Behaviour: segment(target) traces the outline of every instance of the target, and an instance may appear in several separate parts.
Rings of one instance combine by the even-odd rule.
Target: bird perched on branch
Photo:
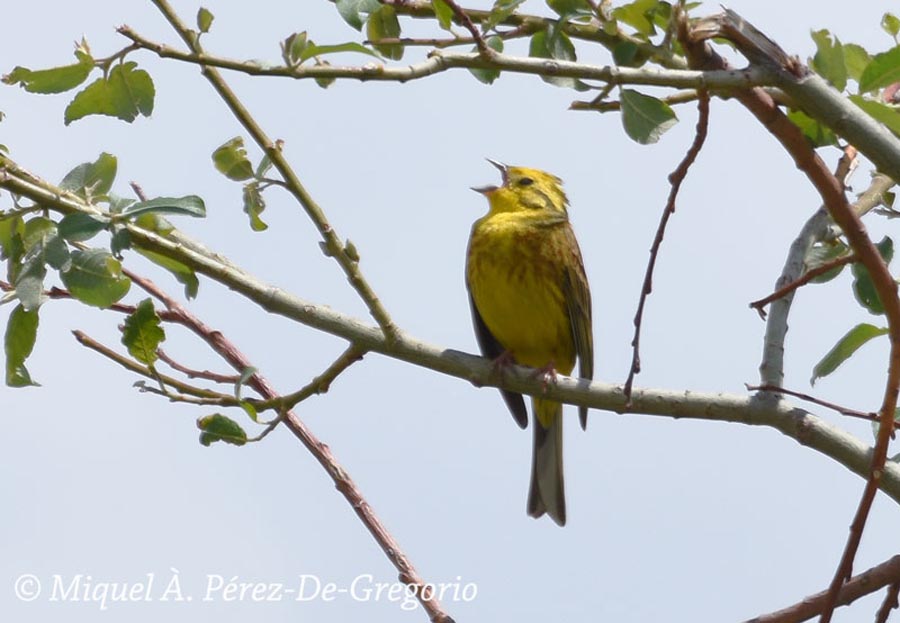
[[[467,253],[466,278],[475,330],[482,354],[500,363],[511,360],[537,369],[550,382],[557,372],[570,375],[578,358],[580,377],[593,378],[593,347],[590,292],[579,248],[568,218],[568,201],[558,177],[536,169],[508,166],[488,160],[501,171],[503,185],[472,188],[488,198],[490,212],[473,224]],[[566,521],[562,448],[562,404],[535,396],[532,400],[534,419],[534,447],[527,511],[530,516],[539,517],[546,513],[561,527]],[[527,411],[522,395],[505,390],[500,391],[515,420],[522,429],[527,426]],[[586,428],[587,408],[579,407],[581,427]]]

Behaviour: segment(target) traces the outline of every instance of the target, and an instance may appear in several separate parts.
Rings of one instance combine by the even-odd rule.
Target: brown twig
[[[446,613],[434,595],[421,595],[426,584],[391,534],[376,515],[347,471],[340,465],[328,446],[319,440],[292,410],[286,410],[279,419],[300,441],[321,465],[332,479],[337,489],[344,497],[399,573],[399,580],[412,587],[429,616],[437,623],[452,623],[453,619]],[[136,284],[156,298],[172,313],[177,317],[176,321],[195,333],[236,370],[243,371],[253,366],[250,360],[231,342],[221,333],[206,324],[150,280],[132,273],[127,273]],[[360,358],[364,351],[352,345],[319,377],[318,386],[328,386],[338,374]],[[283,398],[258,370],[248,380],[248,384],[267,401],[277,401]],[[313,387],[318,383],[315,378],[307,387]],[[273,422],[268,429],[274,428],[277,422]]]
[[[403,38],[389,38],[374,40],[368,40],[363,43],[375,45],[392,45],[415,46],[431,47],[442,49],[458,46],[477,44],[477,40],[473,37],[437,38],[416,38],[407,37]],[[532,28],[524,24],[512,29],[496,33],[492,35],[501,39],[506,40],[514,39],[527,36],[532,33]]]
[[[764,91],[755,88],[735,93],[737,97],[782,144],[819,193],[830,216],[842,230],[854,252],[870,273],[877,293],[885,308],[891,344],[887,380],[879,415],[880,425],[872,455],[868,479],[852,522],[845,548],[829,589],[826,606],[821,615],[821,623],[830,622],[842,584],[852,575],[853,563],[883,472],[894,427],[894,413],[900,388],[900,301],[897,296],[897,285],[858,216],[847,201],[841,181],[836,179],[806,140],[797,126],[791,123]],[[706,69],[727,69],[729,64],[705,43],[708,38],[718,36],[731,40],[751,62],[769,67],[775,72],[780,86],[790,94],[810,71],[797,59],[790,57],[773,42],[734,12],[727,9],[723,14],[697,23],[692,31],[686,21],[681,26],[680,37],[692,67]]]
[[[834,269],[845,265],[857,261],[856,255],[852,253],[831,260],[807,271],[797,279],[778,289],[769,295],[761,299],[754,301],[749,304],[751,308],[756,309],[762,319],[765,319],[766,315],[764,308],[772,302],[781,298],[808,283],[814,279]]]
[[[698,155],[707,135],[709,114],[709,96],[707,92],[701,92],[698,102],[698,118],[694,140],[679,165],[669,177],[671,187],[667,202],[661,217],[651,249],[636,313],[633,321],[635,329],[632,344],[633,354],[631,366],[624,387],[626,407],[630,407],[634,376],[641,371],[640,352],[640,340],[644,307],[648,296],[652,291],[652,283],[653,273],[668,221],[675,211],[677,195],[689,169]]]
[[[889,586],[884,599],[876,615],[875,623],[887,623],[892,611],[900,606],[898,602],[898,596],[900,596],[900,578]]]
[[[239,406],[239,401],[233,396],[220,393],[190,385],[171,377],[159,373],[147,366],[132,360],[120,354],[92,338],[80,330],[74,330],[73,335],[80,344],[102,355],[108,359],[131,371],[154,381],[160,382],[166,387],[171,387],[184,394],[204,400],[203,404],[221,406]],[[159,393],[170,398],[174,396],[163,388]]]
[[[465,29],[469,31],[475,43],[480,55],[486,58],[491,58],[495,52],[488,46],[483,34],[479,31],[466,11],[461,8],[455,0],[443,0],[451,9],[457,22],[459,22]]]
[[[880,421],[877,413],[860,411],[817,398],[809,394],[787,389],[776,385],[755,385],[745,384],[747,391],[757,391],[778,393],[795,397],[800,399],[835,411],[843,415],[876,422]]]
[[[159,358],[176,371],[181,372],[190,378],[198,378],[218,383],[228,383],[233,384],[240,381],[240,375],[226,375],[206,370],[202,371],[191,369],[179,363],[173,359],[162,349],[158,349],[157,354]]]
[[[836,605],[847,605],[864,596],[875,592],[886,586],[894,587],[900,580],[900,555],[896,555],[886,561],[852,578],[841,587]],[[745,623],[800,623],[821,614],[825,609],[828,591],[827,590],[808,596],[799,602],[786,608],[745,621]]]

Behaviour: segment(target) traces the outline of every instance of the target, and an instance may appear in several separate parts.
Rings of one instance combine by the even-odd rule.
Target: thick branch
[[[263,309],[349,341],[365,349],[483,386],[501,387],[514,391],[607,411],[622,412],[626,408],[623,387],[560,376],[558,382],[545,387],[531,369],[513,366],[498,379],[491,361],[459,351],[431,345],[400,332],[395,341],[389,342],[378,328],[324,306],[316,305],[263,282],[181,235],[177,242],[132,225],[127,225],[134,244],[180,261],[202,274],[245,296]],[[864,478],[870,467],[871,449],[857,439],[799,408],[781,402],[746,396],[642,389],[634,389],[631,399],[631,412],[643,414],[769,426],[840,463]],[[8,169],[0,168],[0,186],[61,213],[97,212],[78,198],[32,176],[15,175]],[[900,504],[900,465],[888,463],[878,485],[892,498]]]

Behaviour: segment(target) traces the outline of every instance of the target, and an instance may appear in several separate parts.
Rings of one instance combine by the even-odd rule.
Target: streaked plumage
[[[578,358],[580,377],[593,378],[593,353],[590,294],[578,245],[568,220],[568,203],[559,178],[539,170],[520,167],[510,167],[491,162],[501,170],[504,185],[474,189],[488,197],[490,212],[473,224],[467,255],[466,279],[477,338],[483,355],[495,358],[508,351],[517,363],[541,369],[551,366],[560,373],[570,375]],[[534,449],[531,480],[527,507],[529,515],[538,517],[547,512],[560,526],[566,522],[562,453],[562,404],[534,397]],[[527,427],[527,412],[522,395],[501,390],[504,399],[519,427]],[[582,428],[586,427],[587,408],[578,409]]]

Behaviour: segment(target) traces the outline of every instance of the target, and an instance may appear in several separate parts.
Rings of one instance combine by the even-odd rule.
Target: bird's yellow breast
[[[575,363],[575,351],[570,320],[563,288],[565,250],[560,248],[560,228],[568,224],[543,225],[523,219],[520,215],[499,213],[490,215],[476,222],[472,230],[467,261],[467,281],[476,307],[490,332],[506,350],[511,351],[518,363],[539,368],[552,363],[559,372],[570,375]]]

